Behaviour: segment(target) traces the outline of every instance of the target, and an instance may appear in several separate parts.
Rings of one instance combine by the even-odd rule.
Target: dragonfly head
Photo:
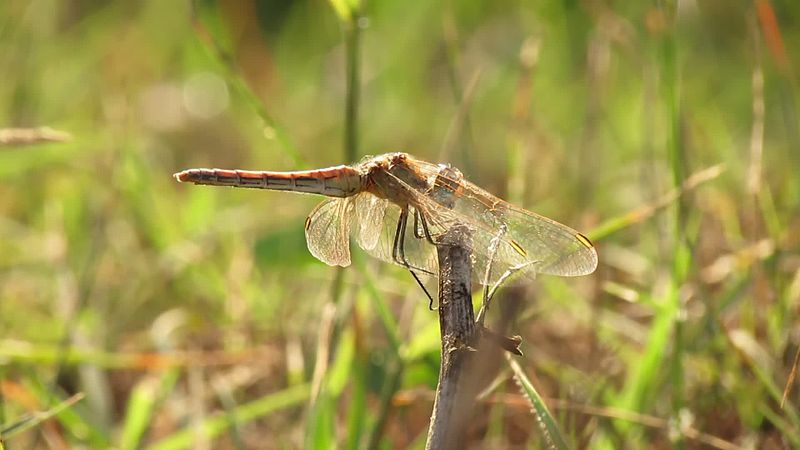
[[[401,165],[406,165],[411,158],[409,154],[401,152],[388,153],[386,160],[387,160],[388,164],[388,168],[390,169],[396,166]]]

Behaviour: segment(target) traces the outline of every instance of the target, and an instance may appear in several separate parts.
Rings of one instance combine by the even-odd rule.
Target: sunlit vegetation
[[[407,271],[375,260],[354,247],[353,265],[339,271],[312,258],[304,242],[303,221],[320,199],[313,196],[177,184],[170,174],[189,167],[291,170],[351,163],[368,154],[403,151],[432,162],[451,162],[475,183],[500,197],[581,230],[596,244],[601,263],[593,275],[577,278],[540,277],[500,289],[486,323],[501,332],[521,335],[523,355],[510,365],[501,351],[485,362],[485,390],[478,399],[467,440],[475,448],[553,448],[553,436],[541,427],[553,425],[569,448],[800,448],[799,392],[791,381],[800,339],[800,128],[797,93],[800,47],[800,3],[789,1],[427,1],[369,0],[307,1],[169,1],[3,0],[0,5],[0,443],[10,448],[423,448],[440,364],[438,316]]]

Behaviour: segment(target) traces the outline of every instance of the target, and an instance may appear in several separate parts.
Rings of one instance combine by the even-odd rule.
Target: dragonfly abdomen
[[[338,166],[325,169],[306,171],[283,172],[216,169],[190,169],[177,173],[173,176],[180,182],[191,182],[195,184],[266,189],[319,194],[332,197],[348,197],[361,191],[361,174],[350,166]]]

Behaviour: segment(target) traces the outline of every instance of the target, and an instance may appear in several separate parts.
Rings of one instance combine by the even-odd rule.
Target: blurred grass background
[[[45,0],[5,0],[0,5],[0,128],[48,126],[71,134],[70,141],[0,147],[0,424],[7,448],[419,448],[423,445],[437,377],[439,344],[437,317],[407,272],[356,254],[354,266],[339,272],[313,259],[304,246],[303,219],[320,199],[311,196],[179,185],[169,175],[188,166],[286,170],[323,167],[389,151],[406,151],[426,160],[451,162],[490,192],[584,231],[596,240],[601,264],[594,275],[577,279],[547,277],[502,291],[488,324],[522,335],[524,356],[518,360],[550,407],[568,444],[576,448],[800,448],[797,388],[784,397],[800,339],[797,317],[800,288],[800,146],[797,109],[800,3],[784,0],[471,2],[335,1],[242,0],[219,2]],[[476,408],[468,442],[475,448],[549,448],[500,355],[487,363],[487,390]],[[690,175],[720,163],[724,168],[693,184]],[[59,411],[50,411],[77,392],[85,397]],[[57,412],[50,420],[32,413]],[[682,196],[669,195],[689,183]]]

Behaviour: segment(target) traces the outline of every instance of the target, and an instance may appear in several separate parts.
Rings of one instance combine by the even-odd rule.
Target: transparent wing
[[[467,225],[473,253],[473,279],[480,283],[495,283],[508,269],[533,276],[537,273],[565,276],[585,275],[594,271],[597,264],[597,255],[591,243],[583,236],[571,228],[547,218],[511,205],[463,179],[445,176],[440,166],[420,161],[410,161],[419,175],[429,181],[427,192],[403,183],[408,190],[411,202],[426,217],[430,233],[436,242],[455,224]],[[486,277],[487,267],[491,262],[490,273]],[[452,205],[446,205],[448,200],[452,200]],[[443,195],[437,191],[448,193]]]
[[[587,238],[571,228],[547,218],[513,206],[503,202],[504,206],[484,215],[498,215],[500,221],[507,225],[508,232],[499,245],[497,260],[509,268],[516,267],[522,264],[531,264],[531,269],[539,273],[562,276],[578,276],[590,274],[596,269],[598,261],[596,250]],[[474,200],[466,200],[462,203],[474,203]],[[469,210],[474,205],[467,205]],[[464,205],[458,205],[459,209]]]
[[[321,203],[311,212],[306,221],[305,230],[307,245],[311,254],[322,262],[332,266],[349,266],[351,262],[349,245],[350,227],[353,203],[352,198],[338,198],[326,200]]]
[[[423,273],[435,276],[439,272],[435,248],[428,241],[419,238],[421,231],[415,236],[414,229],[414,208],[410,210],[404,234],[400,237],[404,242],[403,250],[394,258],[395,240],[401,209],[388,201],[365,192],[353,197],[332,199],[324,201],[313,210],[306,221],[306,239],[309,250],[313,256],[329,265],[348,266],[351,262],[349,246],[349,238],[351,233],[360,247],[372,256],[390,263],[403,265],[399,261],[406,261],[411,268]],[[351,223],[355,218],[356,224]]]
[[[386,210],[388,205],[388,201],[366,192],[354,196],[355,208],[358,222],[356,239],[361,248],[367,251],[374,249],[378,242],[381,233],[383,229]]]
[[[397,235],[398,224],[401,218],[401,207],[382,199],[384,205],[381,223],[373,222],[369,228],[370,232],[374,234],[374,245],[369,247],[364,244],[364,238],[358,241],[360,246],[370,255],[383,261],[404,266],[401,261],[406,261],[412,270],[429,275],[436,276],[438,272],[438,261],[435,247],[423,238],[421,240],[414,232],[414,209],[410,208],[404,233],[398,237],[403,243],[402,252],[398,247],[397,258],[395,258],[395,239]]]

